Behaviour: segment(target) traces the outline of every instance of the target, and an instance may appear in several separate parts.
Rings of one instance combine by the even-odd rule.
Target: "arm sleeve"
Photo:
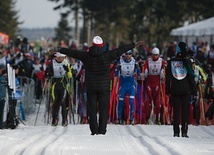
[[[188,75],[189,77],[189,82],[191,87],[192,93],[194,96],[197,96],[197,87],[196,83],[194,79],[194,76],[190,75]]]
[[[82,60],[84,54],[86,54],[86,52],[84,51],[76,50],[72,50],[68,48],[61,48],[59,52],[68,56],[74,58],[81,60]]]
[[[125,45],[113,50],[109,51],[110,62],[111,61],[112,61],[120,57],[121,55],[129,50],[133,49],[135,47],[135,43],[133,43]]]
[[[45,77],[47,78],[51,78],[53,75],[53,63],[51,62],[47,67],[45,71]]]
[[[143,69],[144,74],[144,77],[147,78],[149,70],[148,72],[148,61],[147,59],[144,65],[144,71]]]
[[[170,94],[170,88],[171,78],[172,74],[171,76],[171,69],[170,62],[169,60],[166,68],[166,85],[165,86],[166,94]]]

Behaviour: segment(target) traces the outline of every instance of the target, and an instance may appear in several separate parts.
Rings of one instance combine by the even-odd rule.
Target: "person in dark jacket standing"
[[[60,53],[62,53],[74,58],[78,59],[82,61],[85,67],[85,80],[87,93],[88,105],[87,105],[89,117],[89,126],[91,131],[91,135],[102,134],[104,135],[106,132],[108,115],[108,111],[110,100],[110,71],[109,66],[112,61],[119,58],[122,54],[144,43],[143,41],[138,41],[134,43],[128,44],[116,49],[109,51],[104,51],[102,38],[99,36],[95,36],[93,39],[93,45],[90,47],[88,52],[63,48],[60,49]],[[99,108],[99,124],[97,121],[97,116],[98,106]]]
[[[4,70],[7,68],[2,64],[0,64],[0,130],[2,127],[3,122],[4,110],[6,99],[6,93],[7,81],[6,74],[4,74]]]
[[[173,118],[174,122],[173,125],[174,137],[179,137],[180,135],[180,130],[179,126],[180,112],[181,112],[181,122],[182,128],[181,126],[182,135],[180,136],[188,138],[187,131],[188,131],[189,113],[190,99],[192,94],[194,98],[197,98],[197,89],[196,84],[194,78],[194,73],[192,69],[191,61],[186,57],[187,55],[187,47],[186,43],[182,42],[179,42],[176,48],[176,52],[177,52],[176,56],[172,58],[168,61],[168,63],[166,71],[166,94],[171,96],[170,97],[170,104],[172,105],[174,114],[173,113]]]

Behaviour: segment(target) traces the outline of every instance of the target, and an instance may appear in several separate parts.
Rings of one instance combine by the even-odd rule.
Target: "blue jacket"
[[[118,63],[117,69],[115,71],[115,76],[120,76],[120,85],[124,85],[123,84],[131,86],[134,85],[135,87],[136,83],[135,78],[134,74],[138,73],[136,74],[139,76],[141,72],[138,65],[137,61],[135,60],[134,68],[134,72],[133,75],[127,76],[123,76],[121,73],[121,60],[119,60]],[[128,61],[125,59],[122,60],[126,63],[130,63],[130,61]]]

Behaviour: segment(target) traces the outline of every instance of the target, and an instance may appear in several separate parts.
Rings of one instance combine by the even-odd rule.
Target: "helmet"
[[[159,49],[156,47],[155,46],[152,50],[152,54],[158,54],[159,56],[160,52]]]

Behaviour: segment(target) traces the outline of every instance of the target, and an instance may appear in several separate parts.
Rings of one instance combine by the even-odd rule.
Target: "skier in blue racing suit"
[[[136,90],[136,85],[135,76],[136,72],[139,76],[140,74],[140,69],[139,69],[137,61],[132,57],[132,51],[130,50],[125,53],[125,58],[120,59],[118,63],[118,66],[116,70],[115,75],[120,77],[119,99],[119,101],[117,107],[118,122],[119,124],[123,124],[122,115],[123,117],[123,111],[124,99],[127,93],[129,95],[130,113],[129,120],[129,124],[135,125],[134,124],[134,110],[135,110],[134,106],[134,102]]]

